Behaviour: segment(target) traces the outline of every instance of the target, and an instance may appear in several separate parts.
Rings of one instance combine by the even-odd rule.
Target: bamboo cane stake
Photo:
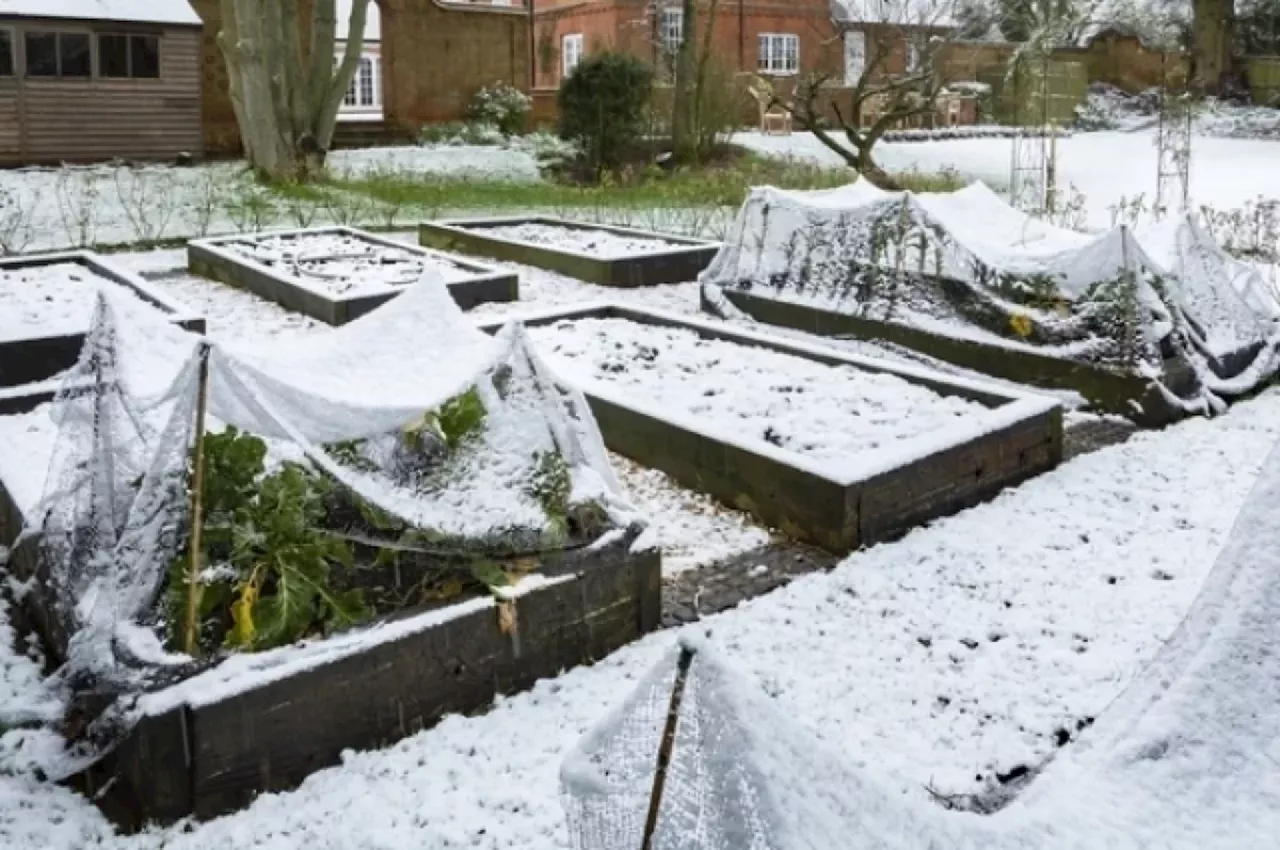
[[[202,546],[203,516],[203,488],[205,473],[205,457],[203,448],[207,402],[209,347],[206,343],[201,343],[199,369],[197,406],[195,428],[193,477],[190,496],[190,516],[191,530],[189,544],[189,565],[187,583],[186,615],[183,642],[184,652],[195,657],[198,651],[197,626],[200,596],[200,557]]]
[[[682,647],[678,662],[677,674],[674,684],[662,739],[659,750],[657,764],[644,831],[642,850],[652,850],[652,844],[658,821],[667,774],[675,741],[676,731],[688,673],[694,656],[694,651],[687,647]]]

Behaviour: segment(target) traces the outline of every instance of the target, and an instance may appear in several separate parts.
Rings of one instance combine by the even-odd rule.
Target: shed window
[[[98,39],[98,75],[105,78],[156,78],[160,77],[159,58],[159,37],[152,35],[122,34],[99,34]]]
[[[33,77],[90,77],[92,72],[89,35],[84,33],[63,33],[27,31],[25,35],[26,63],[26,75]]]
[[[9,77],[14,76],[13,49],[12,34],[10,30],[0,29],[0,77]]]

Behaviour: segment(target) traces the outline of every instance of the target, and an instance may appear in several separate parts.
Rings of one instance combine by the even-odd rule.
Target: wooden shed
[[[131,160],[170,160],[184,154],[200,157],[203,146],[201,107],[201,21],[186,0],[0,0],[0,166],[100,161],[116,158]]]

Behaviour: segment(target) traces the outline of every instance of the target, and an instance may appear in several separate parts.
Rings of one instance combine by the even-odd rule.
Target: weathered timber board
[[[14,339],[0,340],[0,388],[11,388],[45,381],[74,366],[80,355],[84,340],[84,333],[62,333],[44,334],[39,332]],[[110,281],[130,291],[145,303],[153,307],[171,322],[193,332],[204,333],[205,320],[171,301],[143,279],[113,266],[105,259],[88,250],[63,253],[0,259],[0,271],[18,268],[29,268],[66,263],[81,265],[96,276]],[[9,404],[12,410],[3,410],[4,401],[0,399],[0,412],[21,412],[18,405]],[[93,291],[86,285],[86,299],[95,298]]]
[[[1160,427],[1182,418],[1186,412],[1172,404],[1153,381],[1038,353],[972,340],[955,338],[891,322],[864,318],[727,288],[722,293],[733,305],[758,321],[822,336],[837,336],[889,342],[976,372],[1038,388],[1076,391],[1096,409],[1124,416],[1145,427]],[[1171,360],[1165,363],[1165,385],[1175,393],[1184,393],[1193,387],[1195,378],[1187,364]],[[1255,355],[1259,347],[1254,345],[1225,356],[1220,364],[1225,376],[1238,373]],[[704,311],[709,306],[703,298]]]
[[[702,335],[751,347],[762,347],[826,363],[894,374],[940,394],[959,396],[993,408],[1022,405],[1013,420],[944,441],[897,467],[859,479],[845,480],[814,470],[798,456],[770,446],[731,440],[700,427],[696,420],[654,410],[608,392],[608,387],[582,387],[609,448],[643,465],[663,471],[684,485],[749,514],[792,537],[840,553],[895,537],[917,525],[961,510],[1056,466],[1062,459],[1062,409],[1048,400],[1035,401],[986,385],[954,378],[936,372],[853,356],[792,341],[669,314],[612,304],[554,310],[523,318],[531,326],[594,318],[613,318],[666,327],[682,327]],[[480,327],[494,334],[501,324],[492,321]]]
[[[135,830],[150,822],[167,824],[189,815],[208,819],[242,808],[262,793],[293,789],[314,771],[339,763],[343,750],[379,748],[434,725],[447,715],[484,712],[497,695],[516,693],[576,665],[596,661],[661,625],[661,565],[658,551],[630,552],[638,528],[607,545],[564,555],[577,569],[514,599],[515,628],[504,634],[496,607],[485,607],[241,692],[184,703],[155,716],[144,716],[110,755],[76,778],[75,784],[96,799],[110,818],[124,829]]]
[[[513,217],[507,218],[430,222],[420,225],[420,243],[438,249],[454,251],[546,269],[599,285],[629,288],[692,281],[707,267],[718,252],[720,244],[652,232],[544,217]],[[518,242],[493,236],[484,232],[487,227],[516,225],[532,223],[564,228],[600,230],[632,238],[652,238],[682,245],[671,250],[621,257],[596,257],[554,247]]]
[[[399,289],[354,296],[334,296],[307,286],[296,278],[262,264],[225,247],[226,243],[253,237],[234,236],[188,242],[188,268],[192,273],[243,289],[286,308],[334,326],[342,325],[365,315],[398,295]],[[483,303],[516,301],[519,296],[518,275],[458,258],[448,258],[473,275],[465,280],[445,283],[451,296],[464,311]],[[430,253],[415,246],[386,239],[365,231],[336,226],[294,231],[266,232],[261,235],[341,234],[376,245],[426,255]]]

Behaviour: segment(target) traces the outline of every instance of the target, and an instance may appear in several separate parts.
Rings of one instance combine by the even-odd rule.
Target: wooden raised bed
[[[232,236],[190,241],[188,245],[188,267],[191,272],[246,290],[282,306],[331,325],[345,324],[370,312],[398,295],[399,288],[390,287],[385,291],[348,295],[336,295],[301,278],[284,273],[227,247],[228,243],[252,241],[254,236]],[[388,239],[354,228],[333,226],[287,231],[267,231],[255,236],[339,235],[454,265],[471,274],[467,279],[445,283],[451,295],[464,311],[483,303],[515,301],[519,298],[518,275],[472,261]]]
[[[991,413],[950,431],[945,438],[928,435],[877,455],[859,474],[848,477],[833,475],[808,458],[761,441],[736,440],[714,432],[690,414],[648,407],[598,383],[582,387],[609,448],[646,466],[662,470],[686,486],[709,495],[795,537],[841,553],[894,538],[913,527],[973,505],[1059,464],[1062,458],[1062,406],[1050,399],[1018,394],[930,371],[890,363],[687,317],[611,304],[599,304],[520,317],[531,327],[575,319],[612,318],[691,330],[705,337],[769,349],[831,365],[892,374],[943,395],[960,396],[992,408]],[[502,326],[499,321],[480,325],[491,334]]]
[[[116,748],[69,783],[91,796],[117,826],[134,831],[149,822],[168,824],[187,816],[209,819],[247,806],[258,794],[293,789],[314,771],[340,763],[343,750],[379,748],[434,725],[446,715],[483,712],[497,695],[515,693],[577,665],[595,662],[660,625],[661,567],[659,551],[630,552],[639,528],[602,538],[595,546],[543,555],[534,580],[518,587],[503,618],[493,597],[478,597],[421,614],[407,611],[370,626],[315,643],[335,646],[322,658],[303,663],[283,657],[280,669],[253,673],[231,685],[217,679],[218,668],[138,699],[141,718]],[[0,481],[0,545],[12,544],[22,527],[22,514]],[[15,550],[9,569],[21,580],[37,569],[33,546]],[[30,603],[20,612],[48,641],[50,622]]]
[[[24,391],[3,393],[5,389],[44,382],[75,365],[83,347],[84,333],[48,332],[36,331],[17,337],[0,339],[0,408],[13,408],[4,412],[17,412],[25,402],[13,402],[6,397],[24,397],[30,394]],[[160,312],[171,322],[191,331],[204,333],[205,320],[166,297],[152,285],[138,276],[111,265],[109,261],[90,251],[74,251],[61,253],[0,259],[0,271],[70,263],[82,266],[91,274],[117,284]],[[86,291],[86,298],[93,299],[93,291]]]
[[[799,330],[820,336],[837,336],[889,342],[982,374],[1040,388],[1076,391],[1098,410],[1122,415],[1145,427],[1159,427],[1182,418],[1186,413],[1173,404],[1154,381],[1031,351],[975,340],[952,337],[893,322],[870,319],[728,288],[721,290],[730,303],[759,322]],[[1195,375],[1186,363],[1176,360],[1165,361],[1164,384],[1173,393],[1183,395],[1195,387]],[[1225,375],[1235,374],[1255,356],[1260,347],[1255,345],[1224,357],[1220,365]],[[704,292],[702,307],[710,312]]]
[[[721,249],[718,243],[629,228],[592,224],[549,217],[532,216],[428,222],[420,225],[420,243],[431,247],[492,258],[550,270],[581,280],[606,286],[635,287],[694,281]],[[563,248],[517,241],[484,233],[487,228],[513,226],[521,224],[537,224],[571,229],[601,231],[635,239],[655,239],[683,246],[664,251],[643,253],[620,257],[600,257]]]

